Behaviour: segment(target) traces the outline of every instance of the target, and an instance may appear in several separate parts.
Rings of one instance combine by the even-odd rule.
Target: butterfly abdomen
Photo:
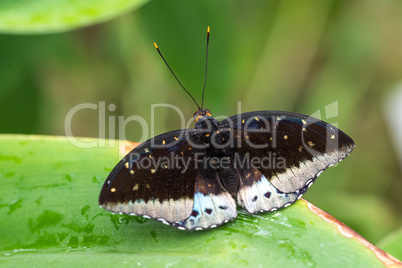
[[[231,166],[219,168],[219,174],[220,180],[224,188],[234,197],[236,197],[239,187],[240,178],[235,169],[230,165]]]

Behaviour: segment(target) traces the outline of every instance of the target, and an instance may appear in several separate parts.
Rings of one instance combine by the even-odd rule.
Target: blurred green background
[[[374,244],[402,224],[402,181],[400,152],[393,137],[400,137],[402,133],[391,133],[386,109],[388,97],[402,80],[402,2],[398,0],[318,1],[203,1],[193,2],[181,0],[169,1],[155,0],[117,18],[103,23],[62,33],[20,35],[0,34],[0,133],[55,135],[65,135],[64,125],[67,113],[78,104],[103,102],[116,105],[116,110],[105,113],[107,117],[139,115],[151,123],[151,104],[167,103],[179,107],[188,121],[197,108],[181,89],[169,72],[153,46],[153,41],[157,42],[163,54],[185,87],[200,101],[204,76],[206,27],[211,26],[208,78],[205,103],[215,116],[222,115],[230,116],[238,113],[237,106],[241,102],[242,112],[261,110],[281,110],[318,115],[324,120],[334,124],[351,136],[356,142],[356,149],[345,161],[325,172],[305,196],[307,200],[338,218]],[[110,137],[109,133],[99,133],[99,116],[97,110],[85,109],[73,116],[72,131],[75,136],[96,137],[103,136]],[[180,128],[180,119],[175,111],[161,108],[155,114],[155,135]],[[137,141],[143,134],[140,123],[130,123],[124,133],[128,139]],[[330,113],[324,109],[332,106]],[[108,130],[110,121],[105,123]]]

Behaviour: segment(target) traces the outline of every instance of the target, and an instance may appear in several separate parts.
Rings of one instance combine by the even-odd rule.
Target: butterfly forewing
[[[196,136],[196,132],[189,130],[182,130],[167,133],[156,137],[145,142],[131,151],[128,155],[121,160],[114,169],[106,180],[101,192],[99,202],[101,206],[113,212],[120,213],[140,215],[144,215],[164,221],[169,223],[184,220],[191,214],[193,203],[196,172],[194,168],[194,152],[188,141],[194,138],[188,136]],[[188,162],[180,161],[184,160]]]
[[[237,115],[220,122],[220,127],[228,139],[232,139],[235,149],[232,157],[236,160],[234,164],[240,176],[240,183],[237,197],[238,201],[248,212],[267,211],[275,210],[293,203],[302,195],[322,171],[346,157],[353,150],[354,142],[347,135],[335,127],[318,119],[294,113],[270,111],[263,111]]]

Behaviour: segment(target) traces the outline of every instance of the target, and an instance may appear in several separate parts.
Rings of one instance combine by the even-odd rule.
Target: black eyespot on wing
[[[193,210],[191,214],[191,216],[196,217],[198,216],[199,212],[194,210]]]

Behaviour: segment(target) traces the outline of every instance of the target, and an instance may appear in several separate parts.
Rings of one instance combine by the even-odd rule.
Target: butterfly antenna
[[[185,88],[174,73],[170,66],[169,65],[166,60],[163,56],[158,47],[156,43],[154,41],[154,45],[158,52],[161,57],[172,74],[175,78],[179,84],[183,89],[192,99],[197,106],[199,110],[200,108],[200,107],[197,102],[196,102],[194,98]]]
[[[202,102],[201,109],[203,108],[204,94],[206,86],[207,78],[208,56],[209,40],[210,32],[210,28],[208,25],[207,32],[207,36],[206,53],[206,60],[205,73],[205,77],[203,89],[202,96]]]

